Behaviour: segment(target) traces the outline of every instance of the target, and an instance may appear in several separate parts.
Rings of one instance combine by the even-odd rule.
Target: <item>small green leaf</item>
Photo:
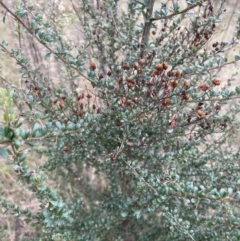
[[[38,144],[36,143],[38,142],[31,141],[27,141],[26,144],[32,147]]]
[[[7,11],[5,11],[3,18],[3,23],[5,23],[6,19],[6,17]]]
[[[35,123],[32,131],[34,134],[37,130],[38,132],[38,130],[40,127],[41,126],[37,123]]]
[[[228,194],[231,196],[233,193],[233,188],[228,188]]]
[[[7,125],[4,129],[4,136],[9,139],[13,139],[14,137],[14,131],[8,126]]]
[[[16,139],[14,141],[14,147],[18,150],[21,145],[23,144],[20,140]]]
[[[180,7],[179,6],[178,2],[174,2],[173,4],[174,12],[178,12]]]
[[[62,51],[62,47],[59,45],[57,45],[57,50],[60,54]]]
[[[193,203],[193,204],[197,202],[197,199],[195,198],[191,198],[191,203]]]
[[[49,60],[50,56],[51,56],[52,52],[49,53],[44,56],[44,60]]]
[[[222,92],[222,96],[225,97],[229,97],[230,95],[230,91],[228,89],[224,89]]]
[[[121,212],[121,217],[125,218],[126,216],[127,218],[128,213],[126,212]]]
[[[74,123],[70,123],[67,125],[67,129],[70,130],[74,130],[76,127]]]
[[[141,216],[141,210],[137,210],[134,212],[134,215],[138,220]]]
[[[219,193],[221,198],[223,198],[227,196],[227,191],[226,190],[222,188],[222,190],[221,188]]]
[[[33,97],[32,95],[29,95],[28,98],[29,103],[33,103],[34,98]]]
[[[235,89],[236,93],[239,94],[240,94],[240,86],[237,86]]]
[[[47,131],[47,129],[45,125],[41,127],[43,128],[41,130],[43,135],[45,135]]]
[[[20,131],[20,135],[23,140],[26,140],[27,139],[29,135],[29,131],[27,131],[21,128]]]
[[[1,125],[0,128],[0,136],[4,137],[5,136],[4,133],[4,129]]]
[[[7,159],[9,155],[6,149],[2,147],[0,147],[0,156],[1,156],[6,159],[6,157]]]
[[[239,55],[235,55],[234,58],[235,62],[236,61],[240,60],[240,56]]]
[[[62,124],[58,121],[56,121],[56,126],[59,128],[57,129],[62,129]]]

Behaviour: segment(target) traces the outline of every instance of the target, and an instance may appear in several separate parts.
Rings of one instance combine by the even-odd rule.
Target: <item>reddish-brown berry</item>
[[[62,110],[63,108],[64,110],[65,106],[63,103],[59,102],[59,106]]]
[[[163,71],[163,65],[161,64],[157,64],[155,67],[156,70],[160,72]]]
[[[90,63],[90,67],[89,67],[91,71],[94,71],[96,68],[96,64],[94,63]]]
[[[216,104],[215,107],[216,110],[221,110],[221,105],[220,104]]]
[[[174,80],[170,82],[170,86],[173,88],[176,88],[178,86],[178,82],[175,80]]]
[[[139,64],[137,63],[134,64],[134,69],[137,70],[138,70],[139,66]]]
[[[89,99],[92,98],[92,95],[88,93],[86,97]]]
[[[170,98],[164,98],[162,102],[163,106],[168,106],[171,102]]]
[[[182,77],[181,76],[181,72],[178,70],[177,69],[176,76],[178,78]]]
[[[102,73],[101,72],[98,76],[99,79],[102,79],[104,77]]]
[[[205,118],[206,117],[206,113],[205,115],[201,109],[197,109],[197,111],[196,111],[198,116],[201,118]]]
[[[165,61],[163,64],[163,68],[164,70],[168,69],[168,65]]]
[[[189,88],[189,81],[185,79],[184,82],[184,84],[183,84],[186,89]]]
[[[65,152],[69,152],[70,151],[70,147],[66,146],[65,146],[61,149]]]
[[[84,98],[84,93],[80,94],[82,95],[79,95],[77,99],[78,101]]]
[[[171,71],[168,71],[167,75],[169,76],[167,77],[172,77],[173,75],[173,71],[169,70]]]
[[[218,86],[219,84],[220,86],[220,81],[216,79],[213,79],[212,82],[213,84]]]
[[[120,85],[123,81],[123,77],[122,76],[118,78],[118,82]]]
[[[202,91],[207,91],[209,89],[209,85],[206,83],[201,83],[199,87]]]
[[[188,99],[189,101],[189,96],[190,95],[187,94],[183,95],[183,99],[187,101]]]
[[[136,96],[133,100],[133,101],[135,104],[139,104],[139,100]]]
[[[146,60],[144,59],[140,59],[139,62],[140,65],[144,65],[146,62]]]
[[[67,99],[66,98],[66,96],[62,93],[58,96],[63,100]]]
[[[199,42],[195,42],[194,45],[196,47],[200,46],[199,45]]]
[[[156,35],[156,31],[154,30],[152,30],[152,35]]]
[[[122,67],[123,70],[129,70],[130,68],[128,64],[124,64]]]

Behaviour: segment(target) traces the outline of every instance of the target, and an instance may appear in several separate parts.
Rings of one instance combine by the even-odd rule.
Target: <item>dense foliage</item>
[[[13,11],[2,0],[0,4],[5,12],[4,21],[7,26],[9,17],[15,20],[15,36],[18,43],[11,47],[3,36],[0,45],[7,58],[13,58],[21,77],[19,81],[1,76],[0,99],[3,111],[0,129],[1,141],[0,155],[15,169],[17,182],[34,193],[39,202],[39,209],[34,213],[1,197],[0,202],[3,208],[37,229],[34,238],[24,236],[21,240],[123,240],[127,241],[165,240],[240,240],[240,220],[239,215],[240,193],[238,189],[240,182],[239,146],[237,142],[239,127],[239,101],[240,87],[231,84],[235,74],[223,78],[221,69],[227,71],[231,63],[236,65],[240,58],[236,53],[232,61],[225,58],[225,52],[238,47],[240,28],[239,21],[229,43],[215,41],[222,15],[225,11],[224,1],[217,3],[211,0],[163,1],[159,2],[152,0],[129,1],[124,5],[115,0],[91,1],[79,0],[70,4],[74,12],[73,21],[79,35],[66,34],[63,26],[54,17],[26,1],[19,2]],[[22,49],[26,38],[30,38],[32,44],[27,45],[32,55]],[[52,178],[61,183],[59,187],[48,180]]]

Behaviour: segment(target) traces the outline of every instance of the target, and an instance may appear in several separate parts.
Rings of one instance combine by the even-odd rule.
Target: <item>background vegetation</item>
[[[170,1],[111,1],[39,1],[35,3],[28,1],[1,1],[3,23],[1,27],[4,34],[1,39],[0,47],[2,51],[0,100],[1,104],[0,146],[1,164],[1,240],[206,240],[238,240],[240,236],[239,205],[240,201],[239,180],[239,99],[240,89],[236,71],[238,67],[240,26],[237,10],[239,6],[238,1],[232,2],[206,0]]]

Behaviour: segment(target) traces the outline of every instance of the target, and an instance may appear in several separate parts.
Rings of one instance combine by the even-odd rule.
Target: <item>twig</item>
[[[139,174],[131,165],[126,162],[128,161],[124,161],[130,168],[131,170],[132,168],[133,173],[138,177],[143,180],[144,183],[148,186],[157,194],[158,193],[156,189],[144,179],[144,177]]]
[[[40,43],[47,49],[61,60],[64,64],[69,65],[69,63],[64,59],[57,53],[56,53],[46,44],[42,41],[36,37],[36,35],[32,33],[32,32],[20,18],[15,14],[1,1],[0,0],[0,5],[9,13],[28,31],[33,37],[34,38]],[[91,82],[91,80],[76,68],[77,67],[71,66],[74,70],[76,70],[79,74],[80,75]]]
[[[183,10],[179,12],[175,12],[169,15],[165,16],[163,16],[155,18],[151,18],[150,20],[151,22],[164,19],[169,19],[177,15],[185,13],[194,8],[200,5],[199,4],[199,3],[192,5]]]
[[[181,225],[173,215],[169,212],[166,213],[170,216],[171,216],[171,217],[177,224],[184,232],[185,233],[190,237],[192,241],[196,241],[195,240],[191,234]]]
[[[145,23],[142,36],[141,44],[141,48],[140,57],[143,58],[146,46],[148,42],[150,31],[151,26],[153,21],[151,17],[152,15],[154,3],[155,0],[149,0],[149,1],[146,14]]]

